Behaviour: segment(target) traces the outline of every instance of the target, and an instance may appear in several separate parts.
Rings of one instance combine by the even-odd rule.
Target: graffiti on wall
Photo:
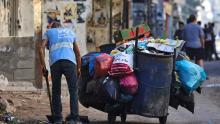
[[[122,24],[121,26],[122,22],[122,15],[123,1],[119,0],[114,0],[112,3],[112,12],[113,10],[112,15],[113,28],[113,32],[122,28]]]
[[[76,13],[77,9],[76,4],[66,4],[65,6],[64,4],[63,11],[63,23],[72,23],[73,21],[74,20],[75,20],[77,16]]]
[[[92,0],[74,0],[77,4],[77,14],[78,18],[77,19],[77,23],[85,23],[90,17],[91,19],[92,13]]]
[[[55,7],[46,8],[45,12],[47,16],[47,22],[50,23],[56,21],[54,22],[69,23],[73,23],[73,22],[77,17],[77,5],[75,4],[65,3],[61,3],[59,4],[54,4]]]
[[[86,8],[84,4],[82,3],[77,3],[77,16],[78,14],[77,22],[80,23],[84,23],[85,22],[85,18],[83,18],[82,14],[83,16],[83,14],[86,10]]]
[[[59,22],[63,25],[62,26],[70,28],[74,30],[75,31],[76,22],[77,16],[77,4],[69,1],[45,1],[44,6],[44,13],[45,13],[43,17],[44,19],[43,27],[43,32],[45,32],[47,27],[48,28],[51,24],[51,22]]]
[[[100,27],[105,27],[107,26],[108,14],[108,5],[106,1],[100,0],[95,0],[94,3],[94,11],[95,9],[94,14],[94,18],[95,16],[94,21],[95,26]]]

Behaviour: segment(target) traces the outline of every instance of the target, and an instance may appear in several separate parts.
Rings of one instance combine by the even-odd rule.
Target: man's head
[[[51,24],[51,28],[60,28],[61,26],[60,22],[52,22]]]
[[[183,29],[184,28],[184,24],[181,20],[179,23],[179,29]]]
[[[201,21],[198,21],[197,23],[200,27],[201,25]]]
[[[214,22],[212,23],[211,24],[213,28],[215,27],[215,23]]]
[[[196,21],[196,16],[194,15],[190,15],[189,18],[189,23],[197,22]]]

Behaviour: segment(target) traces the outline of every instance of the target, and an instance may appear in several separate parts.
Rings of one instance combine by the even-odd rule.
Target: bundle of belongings
[[[170,100],[170,106],[176,109],[178,109],[178,107],[179,105],[185,108],[191,112],[194,113],[195,102],[194,101],[194,91],[196,91],[199,93],[201,93],[201,87],[200,87],[202,84],[206,79],[206,74],[203,68],[195,64],[190,61],[188,56],[183,52],[179,52],[177,59],[176,58],[175,70],[171,87]]]
[[[104,102],[99,104],[101,104],[115,102],[123,102],[125,103],[131,101],[138,88],[138,84],[133,68],[133,54],[126,54],[123,52],[118,53],[113,55],[111,54],[109,55],[105,53],[90,53],[82,57],[82,79],[79,90],[79,95],[81,100],[84,99],[86,101],[81,101],[82,105],[85,102],[84,106],[88,106],[89,105],[85,105],[89,102],[87,98],[83,99],[87,95],[95,96],[101,100],[93,100],[95,99],[91,100],[95,102],[100,101]],[[89,103],[90,105],[94,103]]]
[[[147,25],[141,25],[141,30],[140,35],[144,36],[138,39],[137,46],[134,39],[135,35],[134,31],[128,32],[132,30],[121,31],[120,36],[116,37],[120,40],[125,39],[127,41],[119,45],[109,54],[97,52],[92,52],[82,57],[82,77],[79,89],[79,99],[81,103],[85,106],[89,107],[90,106],[98,109],[103,111],[107,111],[106,108],[107,105],[117,103],[130,103],[133,99],[138,90],[138,81],[137,77],[134,72],[135,69],[134,64],[135,66],[134,56],[136,49],[140,52],[151,54],[162,55],[172,55],[176,54],[176,58],[175,69],[173,74],[173,78],[170,95],[170,106],[171,106],[177,109],[179,105],[183,106],[192,112],[194,112],[194,97],[193,92],[199,89],[206,77],[205,71],[202,68],[188,60],[186,55],[182,54],[181,49],[185,42],[181,40],[163,39],[155,39],[149,36],[149,30]],[[135,44],[137,47],[135,49]]]

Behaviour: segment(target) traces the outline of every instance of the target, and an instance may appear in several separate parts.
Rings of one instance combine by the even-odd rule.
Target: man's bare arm
[[[202,48],[205,48],[205,41],[203,36],[201,36],[200,39],[200,41]]]
[[[41,64],[44,70],[45,68],[46,70],[45,57],[45,48],[48,41],[46,40],[41,41],[43,42],[38,43],[38,48],[40,59]]]
[[[75,41],[73,44],[73,49],[75,53],[76,57],[77,67],[77,69],[78,77],[81,73],[81,58],[79,49],[77,44],[76,43]]]

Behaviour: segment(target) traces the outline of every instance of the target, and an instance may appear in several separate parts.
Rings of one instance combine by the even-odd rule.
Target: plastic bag
[[[121,77],[127,75],[127,74],[131,74],[133,71],[133,54],[127,54],[123,52],[119,53],[114,55],[114,60],[111,66],[109,73],[109,75],[117,77]]]
[[[107,76],[105,77],[103,77],[97,80],[97,86],[98,86],[96,90],[96,95],[100,97],[103,100],[107,102],[114,101],[118,99],[120,95],[119,90],[119,85],[118,80],[115,79],[111,77]]]
[[[83,56],[82,55],[81,61],[82,59],[82,66],[83,66],[87,65],[90,61],[91,56],[96,56],[102,54],[98,52],[91,52],[87,54]]]
[[[95,54],[90,54],[89,57],[89,72],[90,76],[94,76],[94,72],[95,58],[100,55],[102,54],[100,53],[93,53]]]
[[[127,54],[123,52],[119,53],[114,55],[114,59],[113,64],[120,63],[127,64],[132,70],[133,68],[133,54]]]
[[[125,76],[120,79],[120,86],[126,90],[127,92],[127,93],[131,94],[135,94],[137,92],[138,86],[138,82],[134,73],[133,73],[129,75],[127,75]]]
[[[183,60],[179,61],[176,61],[176,67],[177,73],[179,77],[181,82],[188,92],[191,93],[198,88],[202,84],[205,79],[206,81],[206,74],[203,68],[202,68],[198,65],[191,62],[187,60]]]
[[[133,68],[132,70],[127,64],[119,63],[115,63],[117,64],[113,64],[112,63],[111,68],[109,72],[108,71],[109,75],[116,77],[122,77],[128,74],[131,74],[133,72]]]
[[[100,77],[107,75],[113,61],[113,57],[107,54],[101,54],[101,55],[96,57],[95,62],[95,74],[94,76],[95,78]]]

